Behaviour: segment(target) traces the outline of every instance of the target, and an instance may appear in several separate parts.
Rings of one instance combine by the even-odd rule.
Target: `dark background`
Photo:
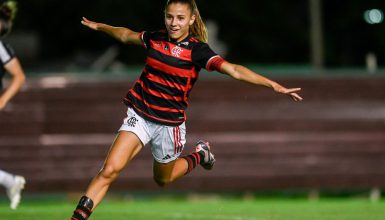
[[[312,76],[300,74],[303,66],[311,67],[310,49],[309,0],[285,1],[240,0],[236,1],[197,0],[203,17],[219,25],[219,40],[228,46],[227,59],[242,64],[291,67],[282,75],[270,75],[270,70],[267,76],[287,87],[301,87],[304,101],[299,103],[267,89],[217,77],[198,81],[192,94],[188,115],[188,146],[192,149],[197,139],[209,140],[215,150],[218,166],[211,172],[194,172],[166,190],[178,190],[241,191],[295,189],[310,190],[309,196],[317,194],[318,190],[371,190],[374,194],[385,187],[385,115],[384,68],[380,74],[368,74],[365,70],[365,58],[368,52],[376,53],[380,65],[384,65],[384,23],[369,26],[363,19],[364,11],[373,8],[385,9],[384,1],[357,0],[345,1],[323,1],[323,19],[326,72],[319,74],[316,69],[305,68]],[[142,47],[125,46],[102,33],[97,33],[81,26],[80,21],[82,16],[112,25],[129,27],[137,31],[163,28],[163,6],[166,1],[70,0],[66,1],[44,0],[19,0],[20,9],[13,32],[7,37],[20,57],[28,75],[27,85],[13,100],[11,108],[0,115],[0,167],[13,173],[24,175],[28,181],[26,190],[30,192],[81,192],[100,168],[117,128],[121,125],[126,109],[120,102],[141,70],[131,68],[137,65],[141,69],[145,59]],[[152,179],[151,154],[147,147],[120,176],[112,188],[129,192],[159,190]],[[114,46],[118,48],[118,54],[107,69],[93,67],[94,62]],[[123,74],[119,77],[110,66],[120,63]]]
[[[7,38],[11,38],[18,33],[23,36],[33,34],[39,43],[33,57],[25,58],[24,65],[28,68],[40,68],[54,66],[55,63],[80,67],[87,67],[91,61],[101,54],[112,45],[117,45],[119,49],[118,60],[127,65],[142,64],[144,59],[142,48],[122,45],[113,39],[101,33],[96,33],[81,26],[80,22],[82,15],[93,20],[110,24],[116,26],[126,26],[136,31],[147,30],[154,30],[163,28],[163,9],[165,1],[152,0],[140,1],[112,0],[69,0],[65,1],[45,0],[19,1],[19,12],[14,24],[14,32]],[[234,62],[264,64],[269,65],[280,64],[309,65],[310,61],[309,4],[308,0],[287,1],[281,0],[268,1],[242,0],[233,1],[213,0],[198,0],[197,4],[204,19],[215,21],[219,27],[219,40],[227,44],[228,50],[226,58]],[[365,66],[365,57],[368,52],[373,52],[377,55],[379,64],[384,64],[385,46],[385,32],[384,23],[373,25],[367,24],[363,18],[363,11],[374,8],[385,9],[385,2],[381,0],[351,0],[333,1],[327,0],[322,2],[325,60],[325,67]],[[19,54],[30,49],[14,45]]]

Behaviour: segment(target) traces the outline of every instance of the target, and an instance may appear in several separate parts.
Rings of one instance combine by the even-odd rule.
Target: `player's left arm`
[[[274,81],[267,78],[259,74],[254,72],[247,68],[241,65],[233,64],[226,61],[224,61],[220,66],[218,70],[220,72],[228,75],[235,79],[243,81],[257,85],[260,85],[265,86],[271,88],[276,92],[288,95],[295,101],[301,101],[304,99],[296,93],[302,89],[300,88],[287,88]]]
[[[0,111],[4,108],[9,101],[15,96],[25,82],[25,77],[26,79],[24,72],[18,59],[16,58],[12,58],[9,62],[4,65],[5,70],[12,76],[11,82],[9,86],[6,89],[3,94],[0,95]]]

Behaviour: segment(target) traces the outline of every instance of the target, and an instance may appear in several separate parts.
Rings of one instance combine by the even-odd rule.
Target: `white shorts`
[[[177,159],[183,151],[184,146],[186,142],[185,135],[186,137],[186,130],[185,123],[175,127],[171,126],[162,125],[151,122],[143,118],[136,113],[133,109],[129,107],[127,111],[127,116],[124,120],[122,125],[118,131],[125,131],[132,132],[137,135],[140,140],[144,145],[151,144],[151,148],[152,154],[155,160],[160,163],[167,163]]]

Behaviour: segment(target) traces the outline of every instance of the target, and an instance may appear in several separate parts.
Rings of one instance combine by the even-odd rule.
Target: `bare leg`
[[[162,187],[171,182],[185,175],[188,169],[188,163],[186,159],[182,158],[178,158],[178,159],[168,163],[164,164],[158,162],[154,160],[153,170],[154,174],[154,179],[157,184]]]
[[[203,141],[199,141],[194,152],[190,154],[170,162],[162,164],[154,160],[153,166],[154,178],[155,182],[160,186],[163,187],[168,184],[185,175],[193,170],[199,163],[204,169],[209,170],[214,166],[215,160],[214,155],[211,153],[209,144]]]
[[[99,204],[104,197],[110,185],[117,177],[124,167],[136,156],[138,152],[142,149],[143,145],[139,139],[134,133],[128,132],[123,131],[118,134],[111,147],[103,166],[101,170],[95,178],[90,183],[86,192],[86,196],[92,200],[94,204],[93,210]]]

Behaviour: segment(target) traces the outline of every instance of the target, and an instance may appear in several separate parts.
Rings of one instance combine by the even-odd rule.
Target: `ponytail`
[[[208,41],[208,32],[205,24],[202,19],[197,6],[195,0],[191,0],[192,6],[193,6],[192,8],[193,14],[194,14],[196,18],[194,23],[191,28],[191,31],[193,35],[201,41],[205,43],[209,42]]]
[[[206,26],[203,21],[201,17],[196,3],[195,0],[168,0],[165,8],[171,4],[173,3],[177,3],[188,4],[190,8],[193,15],[195,15],[195,20],[193,24],[190,28],[192,35],[202,42],[207,43],[208,41],[208,34]]]

